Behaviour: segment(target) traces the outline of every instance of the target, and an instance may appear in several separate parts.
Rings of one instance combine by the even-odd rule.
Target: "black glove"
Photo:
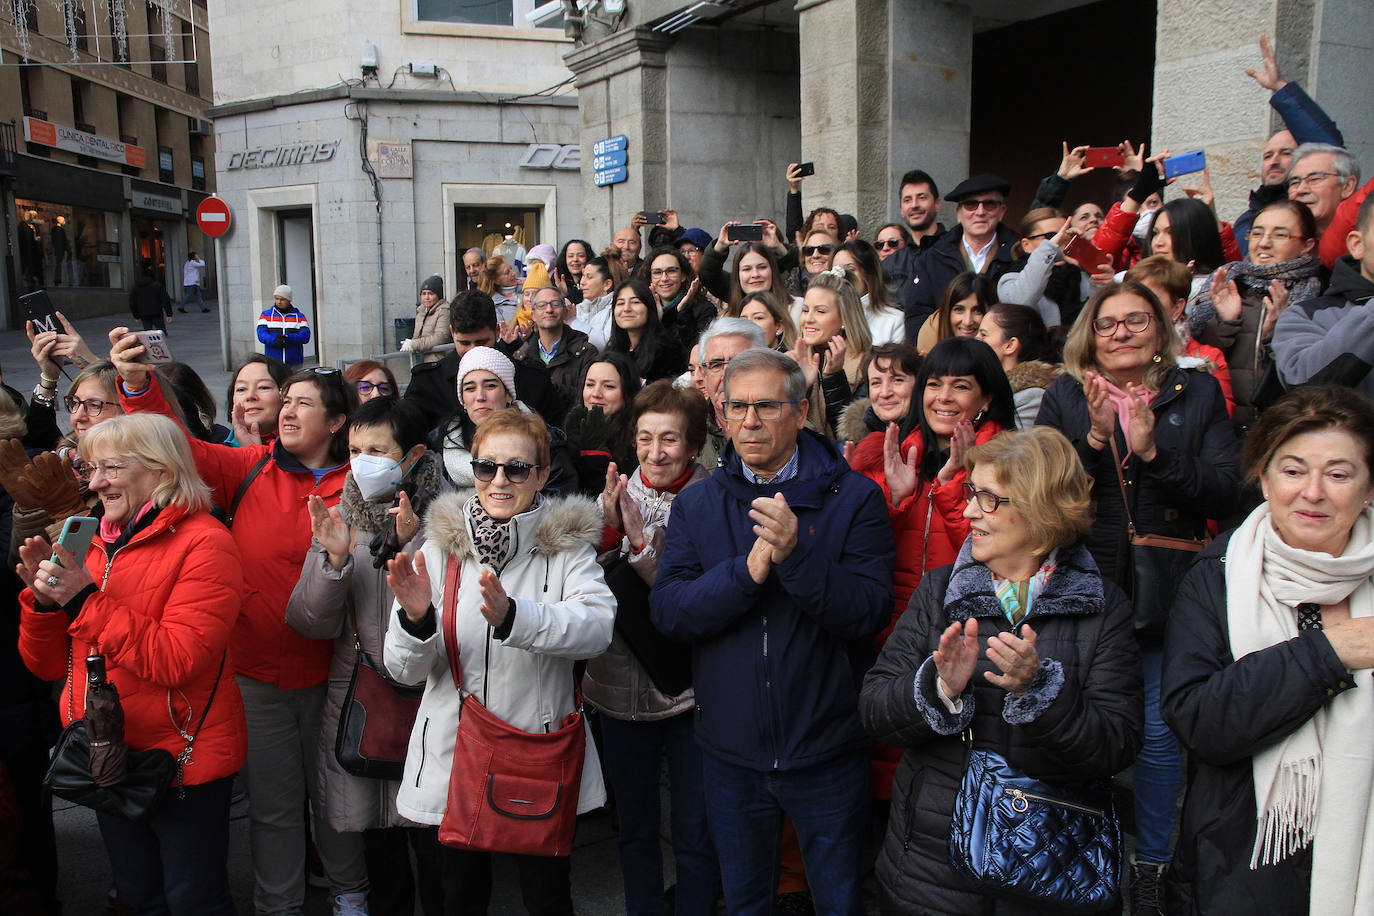
[[[581,425],[578,442],[580,449],[584,451],[595,451],[610,452],[614,436],[614,428],[611,418],[607,416],[603,408],[598,406],[588,409]]]
[[[1155,162],[1146,162],[1127,195],[1139,204],[1143,204],[1152,194],[1163,190],[1166,184],[1165,179],[1161,177]]]
[[[289,343],[289,339],[285,333],[278,333],[274,341],[274,346],[278,348],[285,348]]]

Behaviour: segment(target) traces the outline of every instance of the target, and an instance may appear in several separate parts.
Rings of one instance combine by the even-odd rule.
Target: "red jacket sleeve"
[[[1227,263],[1244,260],[1244,256],[1241,251],[1230,223],[1223,221],[1219,221],[1219,232],[1223,253]]]
[[[217,506],[227,507],[239,485],[270,445],[237,447],[204,442],[191,435],[183,428],[198,472],[214,492],[214,501]],[[175,420],[175,415],[160,389],[157,379],[150,375],[147,389],[135,395],[126,394],[122,382],[118,385],[121,405],[126,413],[146,412],[159,414]]]
[[[1120,201],[1112,205],[1092,240],[1092,244],[1100,250],[1112,256],[1114,264],[1119,268],[1123,266],[1126,247],[1138,217],[1138,213],[1128,213],[1122,210]]]
[[[1357,211],[1374,186],[1374,179],[1339,204],[1334,215],[1331,223],[1320,239],[1317,252],[1322,262],[1329,268],[1333,268],[1337,260],[1348,253],[1346,240],[1350,231],[1355,230]]]
[[[238,551],[227,529],[203,528],[194,534],[186,548],[165,556],[174,562],[151,572],[175,578],[167,601],[157,608],[137,603],[125,604],[100,591],[87,598],[69,631],[73,637],[95,647],[116,665],[143,680],[169,689],[183,687],[212,670],[228,643],[242,603],[243,585]]]
[[[18,648],[25,665],[35,677],[47,681],[62,681],[66,679],[70,645],[67,629],[70,617],[60,611],[45,612],[35,610],[35,595],[26,587],[20,594],[20,621],[18,641]]]

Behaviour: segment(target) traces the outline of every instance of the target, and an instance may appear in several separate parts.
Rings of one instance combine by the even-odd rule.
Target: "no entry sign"
[[[227,205],[217,197],[207,197],[198,206],[196,210],[196,222],[201,231],[208,237],[217,238],[227,233],[231,223],[231,214]]]

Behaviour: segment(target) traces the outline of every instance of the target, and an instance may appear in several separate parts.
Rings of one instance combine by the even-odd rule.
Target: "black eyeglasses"
[[[1012,502],[1012,498],[1000,496],[988,490],[978,490],[970,482],[965,482],[962,486],[965,502],[972,502],[976,499],[981,510],[986,513],[993,514],[1003,504]]]
[[[803,257],[810,257],[817,254],[826,255],[832,255],[835,246],[828,244],[814,246],[803,246],[801,250]]]
[[[67,396],[63,401],[70,414],[74,414],[79,408],[84,409],[89,417],[98,417],[107,406],[118,407],[118,401],[109,401],[98,398],[79,399],[73,396]]]
[[[1141,333],[1149,327],[1151,318],[1150,313],[1142,311],[1128,313],[1124,318],[1118,319],[1104,316],[1096,319],[1092,322],[1092,328],[1098,336],[1106,338],[1115,335],[1118,327],[1124,324],[1131,333]]]
[[[366,395],[375,390],[383,396],[390,396],[393,392],[393,387],[389,382],[374,383],[366,381],[358,381],[356,384],[357,391],[362,395]]]
[[[1058,230],[1054,231],[1024,236],[1028,240],[1035,240],[1033,239],[1047,240],[1052,238],[1057,234]]]
[[[528,480],[531,472],[542,467],[517,460],[500,463],[485,459],[471,459],[471,465],[475,479],[486,483],[494,480],[498,470],[504,470],[506,478],[512,484],[521,484]]]
[[[989,212],[994,211],[1003,205],[1003,201],[999,199],[965,199],[958,202],[957,206],[961,209],[972,212],[981,208]]]
[[[875,248],[879,250],[884,250],[891,249],[895,250],[903,247],[904,242],[900,239],[888,239],[886,240],[878,240],[875,244]]]

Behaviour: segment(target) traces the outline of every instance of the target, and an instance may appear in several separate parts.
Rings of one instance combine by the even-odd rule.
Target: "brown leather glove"
[[[54,452],[45,452],[35,457],[31,467],[18,473],[18,482],[21,488],[33,494],[34,506],[44,509],[54,522],[76,515],[86,515],[88,510],[81,497],[80,483],[70,467]],[[16,501],[20,501],[19,495],[15,495]]]
[[[32,462],[19,440],[7,439],[0,442],[0,484],[13,498],[16,504],[22,508],[30,509],[39,507],[38,494],[19,479],[22,472],[29,470],[32,466]]]

